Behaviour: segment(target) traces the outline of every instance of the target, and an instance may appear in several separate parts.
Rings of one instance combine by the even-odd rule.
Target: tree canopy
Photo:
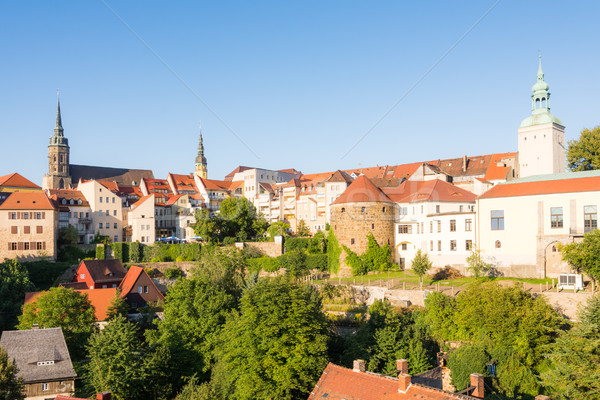
[[[574,267],[577,271],[586,273],[596,281],[600,280],[600,230],[593,230],[593,231],[586,233],[582,242],[574,242],[567,245],[561,246],[562,258]]]
[[[420,248],[416,253],[414,258],[413,258],[411,266],[413,271],[419,276],[420,283],[422,284],[423,276],[432,268],[432,263],[429,259],[427,254],[422,252]]]
[[[26,304],[23,308],[23,313],[19,318],[18,329],[24,330],[29,329],[35,324],[42,328],[61,327],[72,358],[78,361],[83,355],[83,349],[85,344],[95,328],[95,311],[86,295],[65,287],[54,287],[43,293],[32,303]]]
[[[328,361],[327,356],[328,322],[321,309],[320,295],[310,286],[299,285],[283,280],[261,280],[245,293],[241,300],[241,311],[232,315],[225,326],[222,340],[217,352],[218,361],[215,367],[214,386],[220,398],[235,399],[264,399],[268,398],[287,399],[306,398],[318,378],[318,373],[324,369]]]
[[[16,260],[12,259],[0,263],[0,331],[13,329],[16,324],[18,316],[24,301],[24,297],[26,292],[34,290],[34,285],[29,279],[29,275],[27,269]]]
[[[591,130],[587,128],[582,130],[578,140],[572,140],[568,142],[567,158],[568,166],[572,171],[583,171],[600,169],[600,126],[597,126]]]
[[[5,400],[23,400],[25,397],[23,393],[24,391],[24,385],[22,377],[18,377],[18,369],[13,361],[9,360],[7,352],[0,346],[0,399]]]

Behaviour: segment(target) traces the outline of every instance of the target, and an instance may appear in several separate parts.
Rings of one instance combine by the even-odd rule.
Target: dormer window
[[[39,361],[37,362],[37,366],[43,366],[50,365],[54,365],[54,361],[52,360],[48,361]]]
[[[62,204],[65,205],[66,204],[66,200],[64,199],[62,199]]]

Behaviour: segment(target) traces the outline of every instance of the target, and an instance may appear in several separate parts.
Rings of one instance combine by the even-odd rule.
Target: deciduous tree
[[[577,271],[584,272],[597,281],[600,279],[600,230],[594,230],[585,234],[583,241],[578,243],[574,242],[560,247],[562,254],[562,258],[574,267]]]
[[[34,289],[34,286],[30,280],[27,269],[16,260],[12,259],[0,263],[0,331],[5,330],[13,329],[17,321],[17,317],[23,304],[25,293]]]
[[[411,268],[419,277],[421,287],[423,282],[423,276],[429,271],[432,266],[432,262],[429,259],[427,253],[423,254],[419,248],[412,261]]]
[[[22,377],[18,377],[18,370],[14,362],[8,358],[8,355],[4,348],[0,347],[0,399],[5,400],[22,400],[25,398],[24,394],[24,385]]]
[[[567,159],[569,168],[573,171],[585,171],[589,170],[600,169],[600,126],[597,126],[591,130],[586,128],[581,131],[580,136],[578,140],[572,140],[568,142]]]

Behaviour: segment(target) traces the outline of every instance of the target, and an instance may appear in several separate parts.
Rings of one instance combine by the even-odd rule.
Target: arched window
[[[387,212],[386,211],[386,207],[383,207],[382,210],[383,213]]]
[[[536,110],[538,108],[540,108],[540,99],[536,99],[535,102],[535,106]]]
[[[343,213],[345,212],[345,208],[343,206],[341,209],[342,214]]]
[[[365,212],[366,208],[365,207],[361,207],[361,212]]]
[[[542,108],[546,108],[546,98],[542,98],[542,102],[541,105],[542,103]]]
[[[557,249],[555,245],[553,245],[552,248],[552,252],[557,252]]]
[[[497,240],[496,242],[495,240],[495,248],[501,248],[501,241]]]
[[[64,180],[61,178],[59,181],[59,189],[64,189]]]

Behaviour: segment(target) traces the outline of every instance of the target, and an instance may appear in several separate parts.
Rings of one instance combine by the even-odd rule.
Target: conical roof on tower
[[[62,125],[61,115],[60,104],[60,100],[58,97],[57,102],[57,112],[55,130],[55,135],[58,135],[62,136],[64,131]]]
[[[532,105],[532,114],[521,122],[520,128],[550,123],[555,123],[562,126],[565,126],[559,119],[550,113],[550,98],[549,85],[544,79],[544,75],[541,62],[541,55],[540,55],[536,82],[532,87],[532,93],[531,97]]]
[[[356,178],[347,188],[332,204],[338,204],[360,202],[393,202],[381,189],[376,186],[365,176],[361,175]]]

